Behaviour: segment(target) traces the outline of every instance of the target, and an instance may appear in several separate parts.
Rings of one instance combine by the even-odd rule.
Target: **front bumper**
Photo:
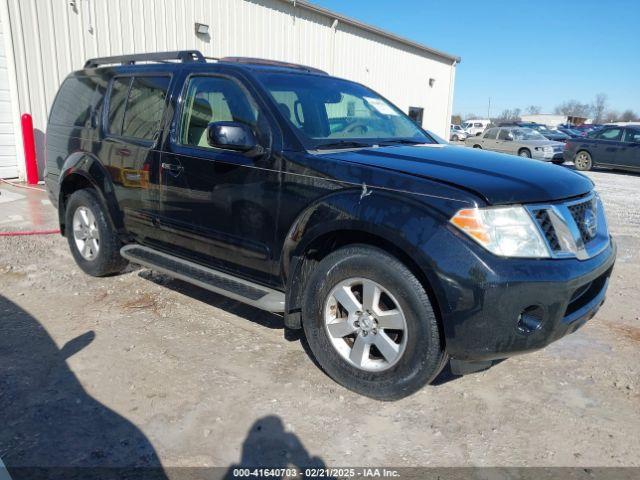
[[[549,161],[557,161],[563,159],[563,151],[557,152],[545,152],[538,150],[534,150],[532,153],[532,157],[539,160],[551,162]]]
[[[449,258],[440,263],[439,280],[434,288],[441,309],[447,353],[453,358],[464,361],[484,361],[500,359],[542,348],[554,341],[575,331],[594,316],[604,301],[616,254],[616,244],[611,240],[607,248],[595,257],[582,261],[575,259],[507,259],[494,256],[463,239],[443,238],[458,234],[448,231],[439,241],[447,242]],[[462,242],[459,248],[451,248]]]

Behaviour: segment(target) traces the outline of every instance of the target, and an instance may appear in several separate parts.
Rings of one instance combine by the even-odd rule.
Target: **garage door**
[[[5,47],[2,23],[0,19],[0,178],[12,178],[18,176],[16,148],[16,139],[14,133],[14,126],[12,120],[12,113],[7,66],[7,59],[5,53]]]

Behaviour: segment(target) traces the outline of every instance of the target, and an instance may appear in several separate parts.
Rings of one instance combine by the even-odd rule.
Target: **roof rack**
[[[311,73],[315,73],[327,75],[327,72],[316,68],[298,64],[280,61],[248,57],[224,57],[217,59],[220,62],[225,62],[245,64],[260,65],[281,67],[302,70]]]
[[[84,68],[95,68],[102,65],[116,64],[133,65],[138,62],[168,62],[172,60],[178,60],[183,63],[192,62],[207,62],[200,51],[196,50],[184,50],[182,51],[160,52],[103,57],[90,59],[86,61]]]

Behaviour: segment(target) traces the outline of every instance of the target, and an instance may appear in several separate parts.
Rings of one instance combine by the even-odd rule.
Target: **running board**
[[[123,246],[119,253],[124,257],[132,262],[211,291],[264,310],[272,312],[284,312],[285,297],[284,293],[198,264],[151,248],[135,244]]]

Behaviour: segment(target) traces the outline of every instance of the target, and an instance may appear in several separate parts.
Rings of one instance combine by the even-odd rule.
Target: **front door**
[[[210,265],[254,280],[272,283],[277,269],[276,261],[280,252],[274,252],[274,241],[280,195],[280,171],[272,151],[276,128],[265,110],[238,78],[220,75],[193,75],[187,78],[181,106],[174,120],[169,140],[161,159],[160,220],[161,229],[166,232],[173,251],[201,263]],[[207,124],[219,121],[241,122],[250,126],[266,152],[254,157],[235,151],[210,147],[207,138]]]
[[[603,130],[596,135],[597,142],[597,147],[595,150],[594,159],[597,164],[614,165],[620,164],[620,155],[621,148],[625,146],[622,141],[622,133],[623,129],[620,126]]]
[[[626,167],[633,169],[640,170],[640,128],[626,128],[623,139],[624,143],[622,154],[620,158],[620,165]]]

